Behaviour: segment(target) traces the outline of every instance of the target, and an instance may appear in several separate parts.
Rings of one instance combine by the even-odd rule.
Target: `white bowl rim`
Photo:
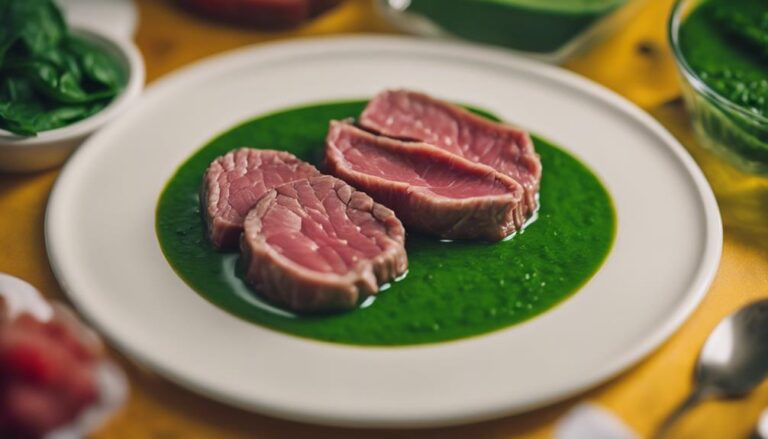
[[[47,145],[65,140],[75,139],[92,133],[127,108],[127,106],[139,96],[143,88],[145,80],[145,68],[143,59],[138,49],[131,40],[120,38],[90,29],[82,27],[73,27],[72,32],[109,45],[124,57],[128,67],[128,76],[125,86],[117,96],[104,108],[93,115],[82,120],[63,127],[41,132],[35,136],[29,137],[17,136],[5,130],[0,129],[0,147],[27,147],[39,145]]]

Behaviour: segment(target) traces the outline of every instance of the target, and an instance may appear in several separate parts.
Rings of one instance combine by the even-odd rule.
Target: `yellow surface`
[[[656,117],[683,142],[704,170],[718,195],[726,229],[722,261],[713,287],[700,307],[676,334],[653,355],[619,377],[579,397],[536,412],[475,425],[447,429],[419,431],[418,435],[430,438],[509,437],[542,438],[551,436],[554,421],[575,403],[586,400],[597,402],[613,411],[644,436],[689,391],[691,371],[698,350],[711,329],[725,315],[753,299],[768,296],[768,180],[745,176],[719,163],[696,145],[683,106],[675,99],[679,92],[673,60],[665,39],[665,24],[671,0],[651,0],[635,20],[607,41],[566,66],[628,97]],[[386,437],[413,437],[415,432],[356,431],[308,426],[246,413],[207,400],[167,382],[121,359],[131,378],[132,396],[124,410],[93,438],[157,438]],[[376,17],[369,0],[348,0],[343,6],[300,30],[281,33],[263,33],[212,24],[179,10],[171,0],[138,0],[142,18],[136,39],[146,59],[149,81],[198,59],[235,47],[278,39],[337,33],[372,32],[394,32],[386,23]],[[43,220],[46,200],[58,170],[23,176],[0,176],[0,270],[27,279],[51,297],[64,299],[47,263],[43,239]],[[743,400],[705,403],[674,429],[674,438],[743,438],[768,402],[768,384]]]

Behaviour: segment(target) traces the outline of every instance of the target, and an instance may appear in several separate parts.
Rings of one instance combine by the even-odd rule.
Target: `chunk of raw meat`
[[[524,190],[517,182],[487,166],[476,163],[428,144],[402,141],[372,134],[347,123],[333,121],[326,142],[326,163],[330,172],[370,195],[379,202],[393,209],[408,228],[450,239],[465,239],[480,238],[492,241],[500,240],[521,227],[524,221],[522,197]]]
[[[346,183],[331,176],[320,176],[284,184],[268,191],[248,214],[245,220],[241,249],[246,265],[246,278],[256,290],[272,301],[298,312],[307,313],[353,309],[365,297],[377,294],[380,285],[405,273],[408,264],[404,246],[405,234],[403,226],[392,211]]]
[[[208,168],[203,179],[201,194],[201,204],[210,240],[217,249],[230,249],[237,248],[238,240],[243,229],[243,220],[262,195],[272,188],[285,183],[304,179],[321,174],[315,167],[286,152],[280,151],[242,148],[230,152],[214,160]]]
[[[92,339],[70,312],[56,306],[52,320],[41,321],[25,313],[12,318],[0,310],[0,379],[0,438],[41,438],[51,431],[70,423],[91,405],[98,402],[99,391],[96,373],[97,362],[103,357],[103,349],[98,340]]]
[[[533,142],[526,131],[501,123],[493,122],[460,107],[431,97],[425,94],[404,90],[393,90],[380,93],[370,101],[360,118],[361,127],[391,137],[428,143],[477,163],[485,164],[510,177],[522,185],[525,190],[524,200],[525,204],[524,213],[527,218],[537,209],[537,197],[542,170],[540,159],[534,149]]]

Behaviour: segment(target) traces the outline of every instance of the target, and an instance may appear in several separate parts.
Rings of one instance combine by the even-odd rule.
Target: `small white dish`
[[[616,375],[654,350],[684,322],[706,293],[718,266],[723,233],[716,201],[699,168],[674,137],[647,114],[613,92],[569,72],[489,48],[400,37],[363,37],[357,36],[298,41],[250,47],[204,61],[159,80],[125,116],[91,138],[69,161],[52,192],[46,216],[46,243],[53,271],[74,304],[123,352],[171,380],[217,400],[270,415],[309,422],[360,427],[421,427],[474,422],[532,409],[569,397]],[[563,146],[597,173],[616,203],[617,227],[615,246],[598,272],[573,296],[535,319],[484,335],[443,343],[398,347],[369,347],[327,343],[287,335],[237,318],[205,300],[178,277],[161,252],[155,230],[157,199],[176,168],[200,147],[225,130],[258,115],[310,103],[357,99],[394,87],[414,88],[446,99],[480,107]]]
[[[97,429],[119,409],[124,405],[128,395],[128,383],[124,373],[112,360],[104,359],[96,367],[96,379],[99,393],[98,400],[84,411],[70,423],[48,433],[43,439],[77,439],[85,437]],[[0,273],[0,298],[4,299],[9,316],[13,318],[23,313],[28,313],[36,319],[44,322],[49,320],[53,317],[54,311],[50,303],[46,301],[37,289],[25,281],[7,274]],[[87,328],[83,327],[83,337],[98,337],[94,332]]]
[[[138,49],[129,39],[82,28],[74,28],[73,33],[98,46],[117,59],[127,73],[127,81],[121,93],[106,107],[92,116],[67,126],[52,130],[42,132],[33,137],[19,136],[4,130],[0,130],[0,172],[28,172],[46,169],[60,164],[90,135],[123,113],[140,95],[144,85],[145,71],[143,60]]]

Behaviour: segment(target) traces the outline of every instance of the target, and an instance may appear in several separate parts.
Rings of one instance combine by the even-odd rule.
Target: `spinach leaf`
[[[21,101],[34,99],[34,89],[31,84],[30,81],[24,78],[8,77],[0,84],[0,102]]]
[[[103,52],[94,47],[91,47],[76,39],[71,38],[66,41],[66,46],[70,54],[79,60],[79,66],[86,77],[110,90],[117,90],[125,80],[123,73],[118,67],[112,59]]]
[[[15,43],[20,42],[29,54],[37,54],[59,44],[67,32],[66,26],[60,12],[50,0],[0,0],[0,51],[0,65],[5,54]]]
[[[52,129],[86,118],[101,110],[106,104],[100,103],[65,106],[59,106],[55,108],[47,108],[35,102],[7,102],[0,104],[0,128],[22,135],[31,135],[41,131]]]

